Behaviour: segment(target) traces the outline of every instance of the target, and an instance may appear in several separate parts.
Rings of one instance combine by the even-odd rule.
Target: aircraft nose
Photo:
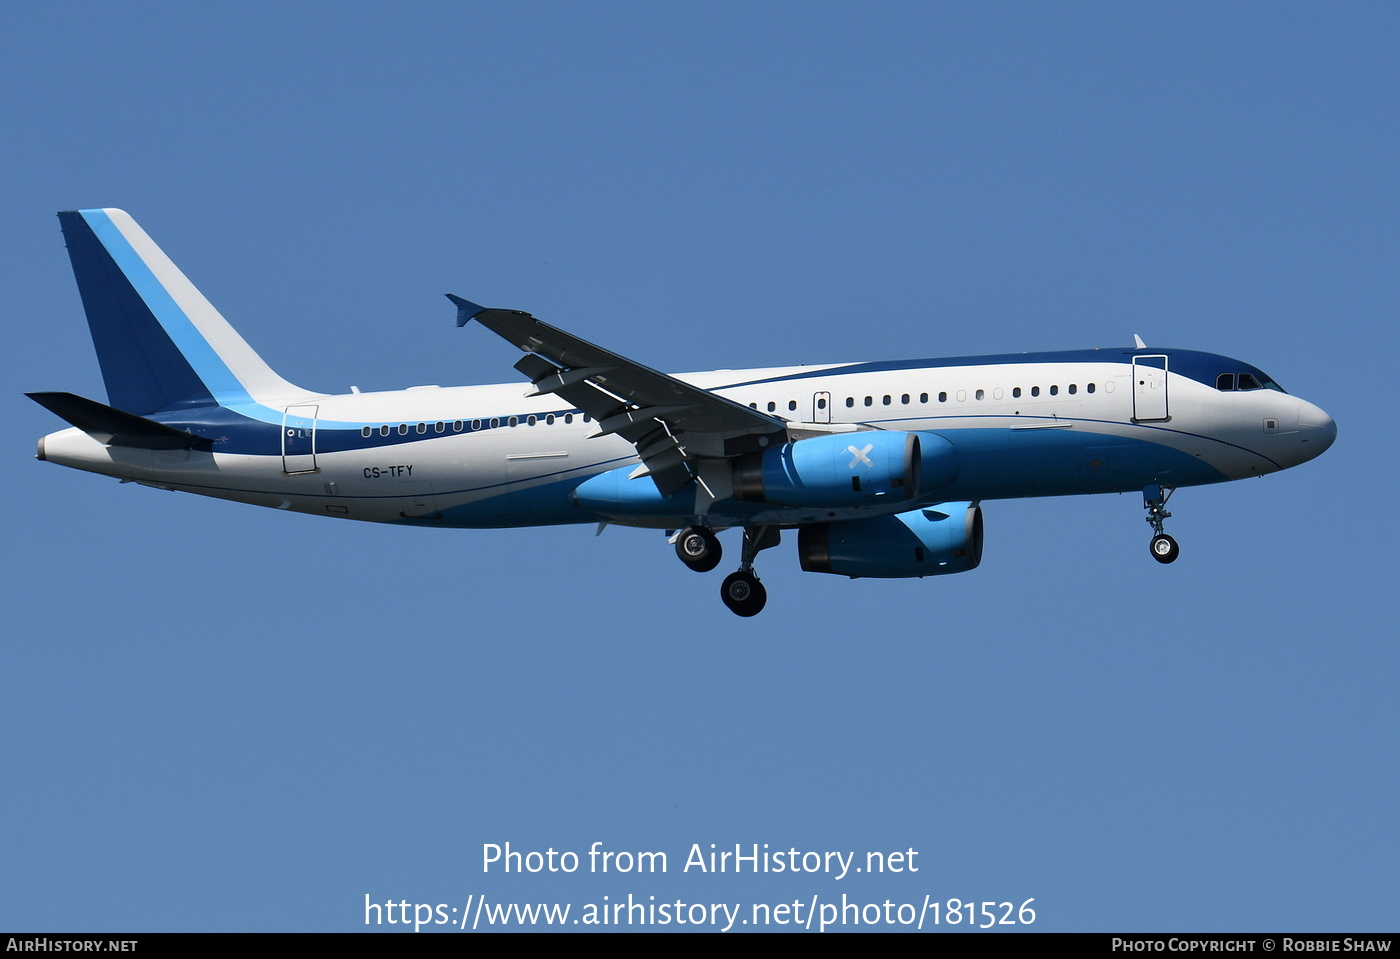
[[[1316,457],[1327,450],[1334,443],[1337,433],[1336,423],[1330,415],[1316,405],[1303,401],[1299,411],[1300,441],[1304,444],[1308,458]]]

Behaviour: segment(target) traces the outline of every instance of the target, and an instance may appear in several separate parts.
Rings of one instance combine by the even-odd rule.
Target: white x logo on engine
[[[867,444],[863,449],[857,450],[853,445],[848,447],[847,452],[853,454],[853,458],[848,465],[848,467],[854,469],[858,463],[862,463],[868,467],[873,467],[873,462],[867,455],[873,448],[873,444]]]

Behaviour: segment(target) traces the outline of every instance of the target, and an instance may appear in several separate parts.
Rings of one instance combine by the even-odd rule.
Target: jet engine
[[[798,539],[799,556],[803,570],[841,574],[852,578],[869,577],[887,578],[920,577],[968,571],[979,566],[983,547],[983,520],[978,504],[961,502],[866,519],[802,526]]]
[[[866,431],[827,435],[784,444],[773,449],[744,456],[735,464],[733,475],[734,495],[738,500],[801,507],[838,507],[871,506],[885,502],[914,499],[924,492],[936,490],[951,483],[958,474],[957,454],[952,444],[939,435],[893,431]]]

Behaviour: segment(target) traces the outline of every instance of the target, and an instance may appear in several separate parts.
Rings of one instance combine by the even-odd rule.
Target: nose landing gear
[[[1163,533],[1153,537],[1150,543],[1150,550],[1154,559],[1163,564],[1168,564],[1174,561],[1179,555],[1179,546],[1172,536]]]
[[[1180,550],[1174,538],[1164,532],[1164,521],[1172,515],[1165,507],[1175,488],[1150,485],[1143,489],[1144,508],[1149,512],[1146,521],[1153,527],[1154,535],[1148,548],[1154,559],[1163,564],[1170,564],[1178,558]]]

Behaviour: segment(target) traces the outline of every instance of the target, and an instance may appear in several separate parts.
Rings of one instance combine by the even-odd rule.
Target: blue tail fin
[[[112,408],[141,415],[211,405],[231,406],[254,402],[275,406],[280,398],[306,394],[272,371],[128,214],[116,209],[65,211],[58,214]]]

